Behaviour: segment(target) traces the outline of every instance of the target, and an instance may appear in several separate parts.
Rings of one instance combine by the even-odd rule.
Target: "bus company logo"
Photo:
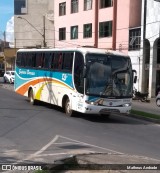
[[[66,81],[67,78],[67,74],[62,74],[62,80],[65,81]]]
[[[28,70],[23,70],[19,69],[19,74],[30,75],[35,75],[35,72],[32,72]]]
[[[114,104],[111,102],[109,102],[109,106],[112,106]]]

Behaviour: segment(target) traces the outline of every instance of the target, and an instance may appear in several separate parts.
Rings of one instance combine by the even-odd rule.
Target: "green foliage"
[[[38,170],[33,173],[49,173],[49,171],[45,170]]]
[[[131,110],[131,114],[135,114],[145,117],[155,119],[160,120],[160,116],[159,116],[155,114],[148,113],[141,111],[135,110]]]

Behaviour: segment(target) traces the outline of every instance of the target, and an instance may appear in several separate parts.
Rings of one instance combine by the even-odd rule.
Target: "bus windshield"
[[[132,76],[132,70],[130,58],[117,55],[94,54],[87,54],[86,57],[87,74],[86,81],[86,94],[89,95],[94,95],[104,97],[113,97],[124,98],[128,97],[128,98],[132,97],[132,85],[133,81]]]

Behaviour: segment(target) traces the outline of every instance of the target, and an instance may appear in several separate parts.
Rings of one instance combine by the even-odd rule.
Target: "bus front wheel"
[[[32,88],[30,91],[29,89],[29,96],[28,94],[29,102],[33,105],[35,105],[35,101],[36,102],[34,98],[33,92]]]
[[[73,115],[73,109],[72,111],[71,106],[69,98],[67,98],[65,102],[65,114],[70,117]]]

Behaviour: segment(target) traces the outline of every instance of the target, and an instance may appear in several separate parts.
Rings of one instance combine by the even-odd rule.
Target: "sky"
[[[13,34],[14,32],[14,16],[13,18],[14,14],[14,0],[0,0],[0,39],[4,40],[3,34],[5,30],[6,34],[6,41],[11,42],[15,41],[14,40]]]

